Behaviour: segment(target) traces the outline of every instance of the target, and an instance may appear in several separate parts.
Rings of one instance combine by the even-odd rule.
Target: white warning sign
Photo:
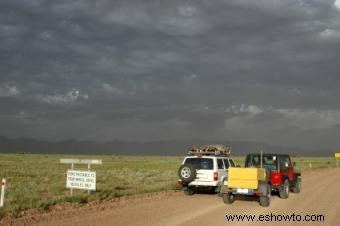
[[[68,170],[67,172],[67,176],[66,187],[69,188],[82,189],[87,190],[91,190],[95,191],[96,189],[96,172],[92,171],[69,170]]]

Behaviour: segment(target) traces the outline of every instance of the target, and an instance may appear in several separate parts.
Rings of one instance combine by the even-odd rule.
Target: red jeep
[[[279,192],[280,198],[288,198],[290,190],[295,193],[299,193],[301,189],[301,173],[296,171],[296,169],[294,169],[295,163],[292,163],[289,155],[285,154],[262,154],[262,165],[261,164],[261,153],[254,153],[252,154],[247,154],[245,162],[245,167],[254,167],[258,168],[262,166],[262,167],[266,168],[268,173],[268,179],[270,182],[271,189]]]

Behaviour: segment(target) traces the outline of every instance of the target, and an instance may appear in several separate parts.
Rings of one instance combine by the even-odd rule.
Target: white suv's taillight
[[[218,181],[218,175],[219,177],[218,172],[214,172],[214,173],[213,177],[214,181]]]

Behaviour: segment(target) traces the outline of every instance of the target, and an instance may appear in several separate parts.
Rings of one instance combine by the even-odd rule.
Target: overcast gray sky
[[[107,141],[115,139],[138,141],[181,139],[211,139],[248,140],[308,148],[340,148],[340,0],[149,0],[145,1],[119,0],[0,0],[0,135],[11,137],[29,137],[47,140],[58,140],[70,138],[97,141]]]

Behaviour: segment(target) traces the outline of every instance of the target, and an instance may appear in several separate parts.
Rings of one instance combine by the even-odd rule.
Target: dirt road
[[[253,226],[262,225],[327,225],[340,225],[340,168],[334,168],[332,169],[325,169],[303,172],[302,181],[302,190],[300,194],[296,194],[290,193],[289,199],[280,199],[277,195],[273,195],[272,202],[269,208],[261,207],[255,199],[249,199],[237,200],[231,205],[227,205],[222,202],[221,198],[215,195],[207,194],[196,194],[192,196],[186,196],[180,192],[158,194],[154,196],[124,201],[120,204],[112,205],[108,208],[103,204],[80,209],[69,214],[64,213],[47,215],[36,219],[36,221],[30,221],[35,225],[115,225],[119,226],[136,225],[239,225],[249,225]],[[280,218],[282,222],[261,222],[257,220],[260,215],[291,215],[293,214],[301,216],[301,222],[286,222]],[[234,214],[242,214],[255,215],[255,219],[253,222],[245,220],[242,222],[236,220],[232,221],[227,220],[226,215],[232,215]],[[325,220],[320,222],[303,221],[306,215],[323,215]],[[20,221],[14,223],[14,225],[20,224]]]

